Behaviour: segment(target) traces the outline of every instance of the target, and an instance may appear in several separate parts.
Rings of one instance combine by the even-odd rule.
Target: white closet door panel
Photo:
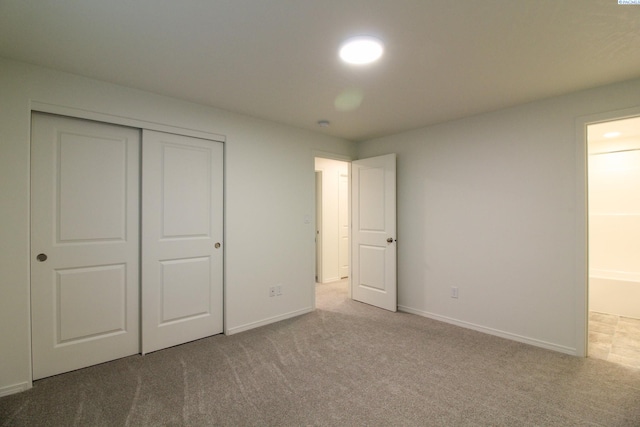
[[[32,115],[31,176],[32,209],[31,264],[32,344],[34,379],[40,378],[139,353],[139,155],[140,133],[135,129],[36,113]],[[46,255],[46,260],[38,262],[38,256]]]
[[[146,353],[219,333],[223,331],[222,293],[223,167],[223,144],[217,142],[145,130],[143,136],[142,223],[142,292],[143,296],[142,317],[143,330],[142,351]]]
[[[210,279],[211,261],[210,257],[197,257],[194,258],[160,261],[161,268],[160,299],[160,309],[161,315],[159,321],[162,326],[170,323],[200,316],[206,316],[212,311],[210,293]]]

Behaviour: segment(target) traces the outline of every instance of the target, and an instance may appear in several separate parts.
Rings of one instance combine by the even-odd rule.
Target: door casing
[[[576,344],[575,348],[576,356],[586,357],[588,353],[588,282],[589,278],[588,251],[588,193],[587,188],[588,180],[587,126],[592,124],[640,116],[640,106],[627,109],[605,112],[576,118],[575,149],[576,165],[575,198],[576,202],[575,209],[576,238],[575,243],[575,276],[574,291],[576,296],[575,325],[576,334],[575,339]]]

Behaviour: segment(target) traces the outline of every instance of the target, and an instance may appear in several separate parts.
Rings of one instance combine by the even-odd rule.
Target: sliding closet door
[[[223,226],[223,143],[147,130],[143,131],[142,174],[142,352],[146,353],[223,332],[222,248]]]
[[[135,129],[43,114],[32,115],[31,168],[31,280],[33,377],[37,379],[139,353],[139,161],[140,131]]]

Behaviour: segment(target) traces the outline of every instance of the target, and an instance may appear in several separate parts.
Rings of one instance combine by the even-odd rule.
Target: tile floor
[[[588,356],[609,361],[630,367],[640,369],[640,319],[636,319],[609,314],[594,312],[589,312],[589,337]]]

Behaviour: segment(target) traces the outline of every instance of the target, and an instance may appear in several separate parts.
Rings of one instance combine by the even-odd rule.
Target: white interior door
[[[397,311],[396,250],[396,154],[381,156],[352,162],[352,291],[353,299],[392,311]]]
[[[139,353],[139,156],[140,134],[136,129],[34,113],[32,119],[31,172],[31,281],[33,377],[37,379]]]
[[[316,216],[316,282],[323,283],[323,252],[322,235],[323,237],[322,228],[322,179],[323,171],[315,171],[315,182]]]
[[[222,268],[223,252],[221,247],[223,234],[223,143],[145,130],[143,134],[142,189],[142,293],[142,352],[146,353],[223,332],[223,272]]]
[[[349,189],[349,178],[347,174],[344,175],[340,174],[339,179],[338,195],[339,215],[339,277],[342,278],[348,277],[349,273]]]

